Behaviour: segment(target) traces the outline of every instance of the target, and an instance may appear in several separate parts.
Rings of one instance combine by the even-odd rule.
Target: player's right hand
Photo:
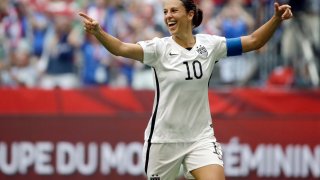
[[[98,22],[92,18],[87,15],[87,14],[80,12],[79,14],[82,18],[83,16],[84,30],[88,33],[89,33],[93,35],[97,33],[101,30],[101,28]]]

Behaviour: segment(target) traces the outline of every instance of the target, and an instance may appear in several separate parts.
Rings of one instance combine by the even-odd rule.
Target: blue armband
[[[226,39],[227,52],[227,56],[234,56],[241,55],[242,53],[242,46],[241,39],[240,37],[238,38],[230,38]]]

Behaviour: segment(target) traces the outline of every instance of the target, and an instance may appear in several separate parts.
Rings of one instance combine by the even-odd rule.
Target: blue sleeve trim
[[[238,38],[230,38],[226,39],[227,52],[227,56],[237,56],[242,54],[242,46],[241,39],[240,37]]]

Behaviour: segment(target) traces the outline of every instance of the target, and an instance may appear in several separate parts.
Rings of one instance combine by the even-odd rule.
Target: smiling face
[[[185,8],[180,0],[164,0],[164,21],[171,35],[177,35],[187,33],[192,33],[192,20],[194,13],[195,12],[191,11],[187,13]]]

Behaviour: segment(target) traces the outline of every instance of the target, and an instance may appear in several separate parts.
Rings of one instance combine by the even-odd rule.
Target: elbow
[[[256,50],[260,49],[261,48],[266,44],[261,42],[256,42],[255,49]]]

